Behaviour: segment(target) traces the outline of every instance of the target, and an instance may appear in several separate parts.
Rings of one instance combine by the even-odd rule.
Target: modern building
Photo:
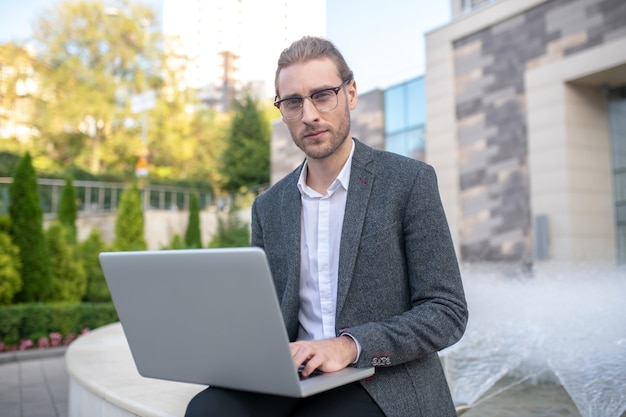
[[[437,169],[442,197],[460,258],[467,261],[509,261],[538,265],[586,263],[626,264],[626,3],[622,0],[511,0],[481,1],[451,0],[452,21],[426,34],[426,109],[427,131],[425,159]]]
[[[188,59],[183,86],[197,91],[204,102],[219,109],[227,110],[235,91],[246,88],[265,100],[274,96],[273,79],[278,53],[296,39],[306,35],[324,36],[326,32],[326,0],[316,0],[304,2],[296,0],[185,0],[163,0],[163,31],[167,50]]]

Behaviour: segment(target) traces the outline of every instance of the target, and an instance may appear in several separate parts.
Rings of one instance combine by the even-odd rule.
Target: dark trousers
[[[367,392],[359,383],[353,383],[302,399],[216,388],[211,387],[197,394],[188,405],[185,417],[320,417],[384,417],[384,414]]]

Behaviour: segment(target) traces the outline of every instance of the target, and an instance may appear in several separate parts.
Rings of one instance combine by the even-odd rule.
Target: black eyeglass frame
[[[336,87],[326,88],[318,90],[307,96],[296,96],[288,97],[283,99],[277,100],[278,96],[275,97],[274,106],[278,108],[283,116],[287,120],[295,120],[302,117],[302,112],[304,101],[304,99],[309,98],[317,110],[313,97],[317,94],[329,91],[333,91],[337,97],[339,92],[339,91],[349,83],[352,79],[351,78],[342,82],[342,84]],[[298,116],[290,118],[285,117],[280,107],[282,102],[295,99],[301,99],[300,108],[300,112]],[[336,108],[336,105],[334,108],[329,110],[323,111],[318,109],[318,111],[325,112],[330,112]]]

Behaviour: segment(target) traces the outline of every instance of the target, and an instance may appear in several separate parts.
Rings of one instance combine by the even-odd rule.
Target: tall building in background
[[[180,87],[186,87],[198,91],[202,101],[211,106],[223,110],[228,110],[234,93],[245,87],[261,98],[271,98],[274,94],[273,84],[276,61],[281,50],[288,46],[292,41],[305,35],[326,36],[326,0],[312,0],[305,2],[293,0],[163,0],[163,32],[167,51],[188,59],[184,79],[179,80]]]
[[[455,242],[464,261],[507,261],[531,263],[540,268],[559,263],[601,263],[626,265],[626,96],[626,2],[610,0],[451,0],[453,21],[426,34],[427,65],[425,76],[427,132],[425,159],[437,169],[442,198]]]

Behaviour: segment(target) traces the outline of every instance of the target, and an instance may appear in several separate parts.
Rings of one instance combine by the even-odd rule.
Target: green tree
[[[99,262],[99,254],[105,250],[106,246],[98,229],[93,229],[86,239],[78,244],[76,252],[77,257],[82,260],[85,270],[87,278],[87,289],[83,300],[90,302],[107,302],[112,300]]]
[[[19,163],[20,157],[18,154],[7,151],[0,151],[0,176],[4,177],[8,177],[12,175],[16,168]]]
[[[44,239],[42,210],[40,205],[36,174],[32,164],[31,155],[27,152],[20,160],[13,177],[13,181],[9,189],[10,204],[9,208],[10,224],[10,234],[13,242],[19,249],[22,268],[21,273],[23,284],[22,291],[16,295],[16,301],[29,302],[45,300],[51,287],[51,278],[49,260]]]
[[[20,270],[19,248],[13,243],[9,234],[10,222],[8,216],[0,216],[0,305],[4,305],[11,304],[15,295],[21,290],[23,285]]]
[[[45,150],[60,166],[77,165],[96,173],[113,168],[132,173],[137,156],[142,152],[141,124],[140,115],[132,112],[130,107],[131,97],[149,90],[159,90],[162,86],[163,55],[158,44],[156,12],[143,3],[123,0],[107,2],[100,0],[66,0],[54,6],[41,15],[35,26],[34,34],[38,54],[37,69],[39,84],[34,124],[41,133],[39,149]]]
[[[113,245],[116,250],[123,251],[145,250],[147,246],[144,235],[144,221],[140,195],[136,185],[134,182],[133,185],[122,193],[117,213],[115,225],[115,237]]]
[[[233,104],[234,111],[227,138],[227,146],[222,157],[221,165],[224,178],[222,188],[228,192],[237,192],[243,187],[248,187],[268,183],[270,172],[270,141],[271,135],[269,122],[260,109],[256,100],[249,93],[241,100],[236,100]]]
[[[163,44],[155,11],[139,0],[62,0],[41,14],[34,28],[36,55],[29,49],[10,44],[0,46],[0,93],[5,111],[0,117],[15,117],[18,108],[23,116],[19,123],[33,127],[31,141],[22,143],[13,138],[0,142],[0,149],[20,154],[30,150],[34,164],[40,171],[63,172],[67,166],[75,166],[95,174],[112,173],[127,179],[133,176],[136,160],[149,149],[150,178],[196,178],[216,184],[220,177],[219,159],[223,151],[229,115],[204,108],[199,101],[196,91],[180,87],[182,78],[190,61],[172,39]],[[156,105],[146,112],[133,111],[131,104],[133,98],[148,91],[155,91]],[[16,94],[17,85],[35,86],[25,96]],[[143,127],[144,113],[147,117],[146,143],[144,147]]]
[[[33,72],[36,60],[34,50],[15,43],[7,43],[0,46],[0,94],[2,106],[0,113],[0,126],[10,121],[9,126],[14,123],[30,127],[34,109],[32,95],[36,88],[36,82]],[[17,132],[13,129],[3,129],[4,132],[9,132],[8,137],[4,137],[1,146],[7,151],[7,144],[13,147],[12,151],[22,154],[26,150],[21,142],[16,138]]]
[[[174,89],[168,89],[168,94],[158,101],[150,116],[150,139],[149,147],[150,179],[201,179],[212,184],[217,184],[220,177],[218,162],[224,148],[226,134],[230,118],[228,114],[205,108],[195,98],[198,94],[193,91],[178,91]],[[195,109],[190,114],[189,109]]]
[[[190,198],[189,211],[189,217],[186,231],[185,236],[185,243],[188,248],[202,248],[201,234],[200,223],[199,204],[197,195],[194,193],[192,193]]]
[[[186,171],[182,173],[183,177],[188,178],[193,178],[204,179],[214,186],[221,183],[222,174],[219,163],[220,159],[224,152],[227,142],[226,137],[231,116],[230,114],[217,112],[211,109],[199,109],[193,115],[191,122],[191,128],[189,137],[185,139],[187,143],[191,142],[193,146],[191,158],[184,164]]]
[[[52,278],[52,288],[48,300],[58,302],[64,301],[79,302],[85,294],[87,285],[87,279],[82,262],[76,256],[74,246],[68,242],[69,239],[67,235],[69,231],[57,221],[48,227],[45,233],[46,242],[50,259],[50,267]]]
[[[76,226],[77,212],[77,198],[76,193],[71,176],[67,176],[65,180],[65,184],[62,190],[57,211],[57,216],[59,221],[68,231],[68,236],[70,243],[76,243],[77,239],[77,230]]]

